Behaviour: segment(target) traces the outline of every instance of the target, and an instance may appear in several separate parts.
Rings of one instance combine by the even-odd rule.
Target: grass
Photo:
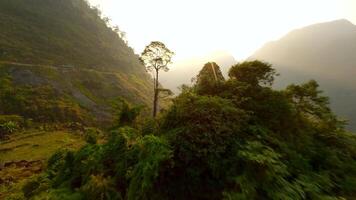
[[[26,160],[27,161],[44,160],[48,158],[58,149],[63,148],[76,149],[83,145],[84,142],[77,135],[66,132],[60,131],[55,132],[37,132],[29,134],[19,134],[12,137],[10,141],[0,143],[0,162],[6,163],[7,162]]]
[[[51,132],[41,131],[34,131],[36,132],[20,133],[11,136],[10,140],[0,142],[0,199],[24,199],[21,192],[22,185],[33,176],[40,173],[44,169],[46,160],[56,151],[63,148],[72,149],[79,149],[85,142],[81,137],[73,133],[62,131],[55,131]]]

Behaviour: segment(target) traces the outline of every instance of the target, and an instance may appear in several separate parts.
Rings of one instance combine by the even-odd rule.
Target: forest
[[[161,72],[168,71],[175,53],[161,42],[153,40],[139,56],[128,44],[123,31],[109,23],[110,19],[102,15],[101,11],[84,0],[0,0],[0,28],[0,44],[0,199],[13,200],[164,200],[168,199],[223,200],[353,200],[356,196],[356,135],[347,129],[347,121],[339,118],[330,107],[330,100],[321,89],[317,80],[311,80],[277,89],[274,83],[280,75],[273,64],[256,59],[237,62],[228,68],[228,77],[222,73],[222,67],[214,61],[205,63],[190,85],[182,84],[176,96],[160,82]]]
[[[77,151],[59,150],[48,161],[46,170],[25,184],[22,190],[26,198],[53,199],[352,199],[356,193],[356,136],[344,130],[343,123],[329,110],[327,97],[323,96],[316,82],[312,81],[299,85],[291,85],[283,90],[275,90],[270,87],[276,74],[271,65],[258,61],[240,63],[231,67],[227,81],[222,76],[219,67],[214,63],[207,63],[196,78],[196,82],[193,87],[184,86],[180,95],[176,97],[168,110],[162,113],[155,119],[138,121],[139,111],[137,107],[124,103],[116,121],[117,126],[108,133],[91,132],[86,139],[87,143]],[[215,80],[214,70],[218,76]]]

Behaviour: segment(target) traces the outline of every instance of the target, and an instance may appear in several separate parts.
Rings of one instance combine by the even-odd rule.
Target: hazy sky
[[[277,39],[293,29],[305,26],[310,24],[344,18],[356,24],[356,0],[234,0],[88,0],[94,5],[99,5],[104,15],[109,16],[113,22],[126,32],[129,43],[138,53],[151,41],[158,40],[163,42],[176,53],[176,60],[201,56],[216,51],[228,51],[237,59],[243,59],[250,55],[266,42]]]

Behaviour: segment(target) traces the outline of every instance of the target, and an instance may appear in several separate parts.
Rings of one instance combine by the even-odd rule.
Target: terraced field
[[[45,132],[47,131],[34,131],[36,132],[24,133],[19,133],[13,136],[8,140],[0,143],[0,199],[6,199],[21,190],[23,184],[30,177],[39,173],[44,169],[46,161],[53,153],[59,149],[65,148],[70,149],[77,149],[85,143],[80,136],[76,134],[63,131]],[[14,196],[13,198],[18,198]]]

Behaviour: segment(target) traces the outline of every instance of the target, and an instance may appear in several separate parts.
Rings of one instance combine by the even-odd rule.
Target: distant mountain
[[[225,77],[227,76],[228,70],[232,65],[236,63],[236,62],[233,56],[227,52],[223,51],[218,51],[202,57],[191,58],[177,62],[172,66],[168,72],[161,73],[160,81],[163,86],[170,89],[175,93],[179,93],[178,87],[184,84],[191,84],[191,80],[196,77],[206,62],[216,62],[221,68],[222,72]]]
[[[318,81],[325,92],[331,99],[331,104],[333,109],[340,117],[348,119],[350,124],[349,128],[356,131],[356,35],[356,26],[347,20],[340,20],[317,24],[292,31],[277,41],[269,42],[251,56],[250,60],[256,59],[265,61],[273,64],[277,69],[281,76],[276,80],[276,87],[283,87],[291,83],[299,83],[310,79],[314,79]]]
[[[133,103],[150,105],[152,86],[152,81],[132,49],[119,37],[118,33],[108,26],[107,19],[101,17],[99,10],[90,7],[85,0],[0,0],[0,75],[0,114],[18,114],[39,121],[87,121],[83,118],[89,118],[93,121],[111,119],[110,106],[113,100],[121,97]]]

